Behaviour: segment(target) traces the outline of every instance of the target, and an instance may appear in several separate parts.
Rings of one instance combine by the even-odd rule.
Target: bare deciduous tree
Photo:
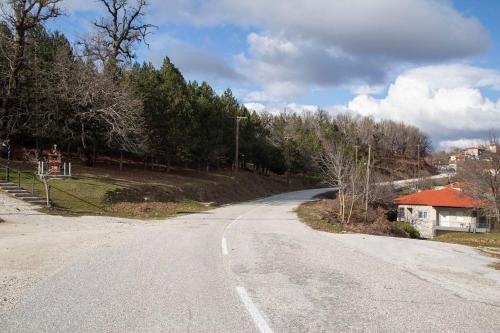
[[[3,40],[10,42],[10,45],[5,45],[10,51],[2,51],[8,62],[7,84],[2,101],[2,119],[0,128],[6,131],[5,135],[9,136],[12,126],[13,119],[12,114],[12,100],[15,95],[18,88],[18,81],[20,72],[23,67],[25,59],[26,37],[28,31],[50,19],[62,15],[59,5],[62,0],[7,0],[0,4],[1,17],[12,34],[12,38]]]
[[[339,219],[342,224],[347,224],[350,222],[354,206],[364,196],[363,175],[358,163],[355,159],[354,154],[350,151],[350,147],[343,138],[337,140],[320,136],[322,144],[322,150],[319,155],[319,165],[325,180],[331,186],[337,188],[338,198]]]
[[[52,18],[58,17],[62,14],[59,5],[62,0],[7,0],[6,4],[2,4],[0,7],[2,14],[2,18],[7,24],[10,30],[14,32],[14,52],[12,58],[10,58],[10,72],[7,90],[7,95],[11,95],[16,89],[18,76],[24,62],[25,49],[26,45],[26,35],[29,30],[42,23]]]
[[[491,135],[490,144],[496,148],[492,151],[487,150],[480,160],[470,159],[463,161],[458,170],[458,178],[468,183],[469,186],[465,187],[465,191],[470,192],[473,196],[482,200],[487,203],[486,212],[492,222],[497,223],[500,221],[500,142],[495,135]]]
[[[127,151],[136,152],[140,149],[140,130],[143,126],[142,115],[142,102],[131,93],[126,80],[117,81],[109,72],[100,73],[95,70],[95,66],[90,62],[85,63],[80,60],[74,61],[70,58],[61,56],[56,61],[53,80],[59,83],[53,86],[51,93],[58,96],[62,107],[66,112],[59,123],[60,131],[64,132],[72,141],[78,139],[84,152],[84,159],[91,159],[90,151],[98,143],[116,147]],[[56,107],[46,117],[51,120],[61,116],[61,111]]]
[[[123,62],[127,62],[135,58],[133,47],[135,43],[145,42],[147,37],[154,25],[142,22],[142,18],[145,14],[144,10],[148,4],[146,0],[98,0],[106,8],[107,16],[94,21],[93,24],[96,29],[96,33],[83,43],[86,56],[101,61],[103,65],[109,65],[114,66],[118,63]]]

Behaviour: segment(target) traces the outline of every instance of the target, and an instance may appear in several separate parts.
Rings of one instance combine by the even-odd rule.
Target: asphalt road
[[[293,210],[299,203],[324,190],[313,190],[284,194],[252,202],[224,207],[209,212],[181,217],[166,221],[144,224],[131,238],[117,245],[98,250],[65,268],[28,291],[14,309],[0,317],[0,332],[358,332],[498,332],[500,325],[500,273],[486,266],[491,260],[466,247],[445,244],[358,235],[335,235],[314,231],[299,222]]]

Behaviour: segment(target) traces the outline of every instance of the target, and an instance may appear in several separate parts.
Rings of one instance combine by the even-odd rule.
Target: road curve
[[[443,258],[443,272],[426,270],[426,275],[420,273],[419,265],[402,265],[394,257],[388,258],[377,251],[377,241],[393,244],[391,238],[370,239],[364,247],[363,238],[345,238],[312,230],[298,221],[293,208],[325,189],[293,192],[251,202],[228,206],[211,211],[146,224],[137,230],[133,237],[115,246],[98,250],[65,268],[28,291],[14,309],[0,317],[0,332],[335,332],[373,331],[390,332],[412,331],[455,332],[496,332],[500,326],[500,305],[497,298],[500,282],[497,271],[486,271],[487,259],[466,248],[422,241],[402,240],[411,243],[415,257],[424,256],[427,244],[432,244],[432,248],[448,255],[466,258],[482,289],[480,297],[460,292],[460,284],[452,267],[445,267],[448,260]],[[410,243],[393,243],[403,247]]]

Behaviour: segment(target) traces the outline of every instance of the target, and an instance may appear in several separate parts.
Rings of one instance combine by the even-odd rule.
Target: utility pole
[[[417,161],[418,159],[417,168],[417,178],[420,178],[420,144],[418,144],[417,147]]]
[[[247,119],[247,117],[242,117],[238,116],[233,118],[237,119],[236,120],[236,128],[235,147],[235,155],[234,170],[237,174],[239,167],[239,163],[238,159],[239,155],[239,124],[241,119]]]
[[[291,137],[289,136],[285,136],[284,138],[286,158],[287,172],[287,183],[289,187],[291,184],[291,158],[290,143]]]
[[[420,144],[417,144],[417,177],[416,176],[417,180],[417,190],[419,190],[420,184],[419,185],[420,181]]]
[[[368,213],[369,192],[370,173],[371,153],[371,145],[369,145],[368,149],[368,153],[367,168],[366,175],[365,202],[365,222],[367,221]]]

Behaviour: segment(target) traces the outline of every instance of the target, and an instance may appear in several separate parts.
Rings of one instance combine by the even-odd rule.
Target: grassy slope
[[[301,221],[309,226],[313,229],[328,232],[338,233],[342,231],[342,229],[340,226],[328,223],[325,218],[321,214],[320,210],[315,206],[315,202],[308,202],[300,205],[296,210],[298,216]]]
[[[177,169],[170,173],[146,170],[142,168],[125,168],[122,172],[115,166],[100,166],[92,168],[81,165],[75,165],[73,169],[74,177],[70,179],[50,180],[51,190],[51,199],[56,206],[61,209],[58,213],[73,214],[93,214],[129,217],[154,218],[205,210],[215,205],[244,201],[271,194],[313,186],[311,182],[303,179],[294,179],[291,187],[287,185],[284,178],[276,176],[266,177],[242,171],[237,176],[229,170],[216,171],[208,173],[184,169]],[[27,174],[21,174],[21,186],[27,189],[32,190],[33,178]],[[44,185],[36,180],[34,190],[35,194],[45,198]],[[32,172],[32,167],[18,163],[13,163],[11,167]],[[17,174],[11,174],[11,181],[17,182]],[[4,172],[0,169],[0,178]]]

